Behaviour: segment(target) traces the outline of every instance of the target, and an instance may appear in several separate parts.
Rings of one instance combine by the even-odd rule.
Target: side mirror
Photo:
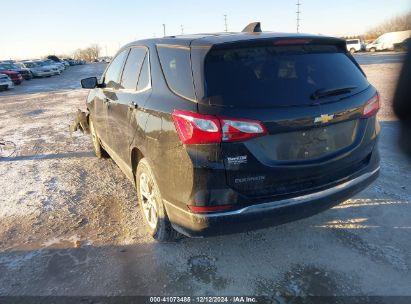
[[[96,77],[90,77],[81,80],[81,84],[82,88],[89,89],[93,89],[99,86],[98,83],[98,81]]]

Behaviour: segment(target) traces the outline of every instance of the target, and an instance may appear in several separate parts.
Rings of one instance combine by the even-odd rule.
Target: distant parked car
[[[14,88],[14,85],[10,78],[6,75],[4,74],[0,74],[0,91],[9,90],[7,89]]]
[[[20,66],[14,63],[0,63],[0,70],[7,70],[16,72],[20,73],[25,80],[30,80],[34,77],[33,76],[30,70],[26,68]]]
[[[40,60],[35,61],[35,62],[48,69],[52,71],[53,73],[53,75],[60,75],[61,73],[61,72],[60,68],[55,65],[49,63],[49,62],[41,60]]]
[[[67,58],[63,59],[67,62],[68,62],[69,65],[72,66],[76,65],[75,60],[70,58]]]
[[[24,61],[19,64],[22,64],[31,71],[34,77],[49,77],[53,75],[54,75],[55,71],[52,71],[50,67],[47,67],[43,66],[37,62],[31,61]]]
[[[55,62],[49,59],[47,59],[43,61],[51,65],[52,66],[54,65],[55,66],[61,71],[59,72],[63,72],[66,68],[66,66],[61,62]]]
[[[20,73],[12,71],[6,70],[2,70],[0,67],[0,74],[4,74],[8,76],[12,81],[15,85],[20,85],[22,83],[23,79],[23,78]]]
[[[348,39],[347,41],[346,39],[346,43],[347,49],[348,51],[353,54],[353,53],[358,52],[362,50],[362,43],[360,39]]]

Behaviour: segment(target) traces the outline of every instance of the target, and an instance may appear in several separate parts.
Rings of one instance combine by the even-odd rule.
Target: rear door
[[[334,44],[321,41],[315,43],[310,40],[288,39],[289,40],[266,42],[261,45],[226,45],[212,49],[205,59],[205,67],[206,99],[198,109],[205,114],[216,114],[223,117],[256,120],[261,121],[267,129],[267,135],[240,142],[229,142],[221,144],[226,170],[227,183],[238,192],[255,197],[261,197],[305,191],[347,177],[361,167],[373,145],[366,145],[372,138],[365,138],[368,120],[360,118],[364,104],[375,94],[375,89],[371,87],[361,71],[351,57],[346,54],[345,44]],[[362,145],[367,148],[358,149]]]
[[[111,148],[123,162],[130,166],[130,153],[129,149],[134,137],[137,136],[137,143],[142,141],[142,130],[144,129],[146,117],[143,109],[146,102],[151,93],[151,82],[149,61],[148,48],[141,46],[131,47],[122,74],[119,87],[116,91],[116,100],[110,100],[110,105],[108,109],[108,135]]]

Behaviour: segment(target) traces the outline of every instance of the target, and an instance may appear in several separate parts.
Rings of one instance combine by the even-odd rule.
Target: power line
[[[300,25],[300,19],[301,21],[300,16],[301,12],[300,7],[302,4],[301,2],[300,4],[300,0],[297,0],[297,5],[296,3],[297,7],[297,20],[296,18],[297,24],[297,33],[299,33]]]

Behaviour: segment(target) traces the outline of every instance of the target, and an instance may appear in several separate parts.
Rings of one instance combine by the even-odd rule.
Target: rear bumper
[[[365,173],[357,177],[320,191],[296,197],[248,206],[238,210],[218,213],[206,214],[195,214],[187,210],[182,209],[169,202],[165,201],[168,216],[174,228],[185,235],[192,237],[210,236],[215,235],[227,234],[257,229],[278,225],[310,216],[330,208],[346,200],[361,191],[373,182],[379,176],[379,167],[371,172]]]

